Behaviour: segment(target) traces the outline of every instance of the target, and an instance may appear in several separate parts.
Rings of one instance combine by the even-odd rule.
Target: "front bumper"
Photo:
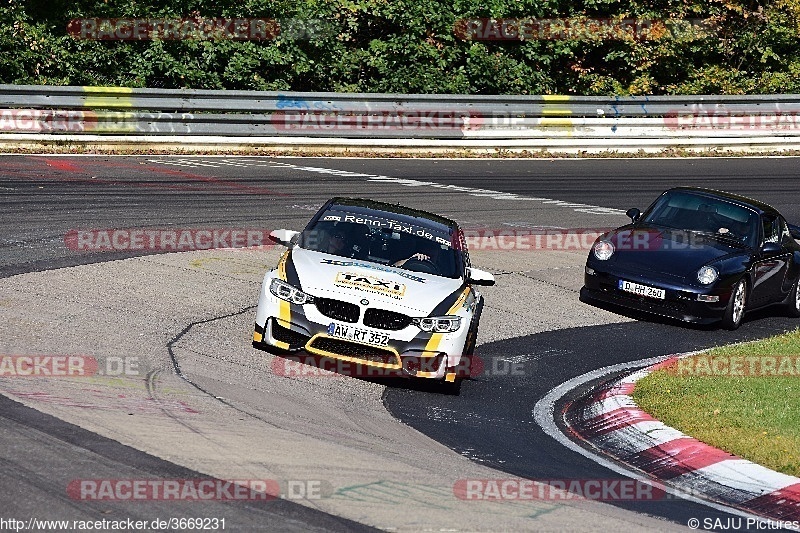
[[[652,280],[646,275],[624,273],[620,275],[604,272],[594,267],[590,269],[595,273],[585,272],[584,285],[580,292],[580,301],[592,305],[603,303],[621,306],[626,308],[695,324],[709,324],[721,321],[731,295],[731,288],[706,288],[694,287],[678,282],[666,282],[662,280]],[[665,290],[664,300],[634,294],[619,289],[619,280],[629,281]],[[718,298],[716,302],[699,301],[699,297],[709,297]]]
[[[261,349],[271,346],[303,355],[289,357],[291,361],[303,363],[325,372],[332,372],[357,377],[391,377],[443,379],[452,382],[457,377],[469,377],[468,361],[464,362],[445,352],[429,349],[433,334],[405,343],[392,342],[390,346],[380,347],[346,340],[329,335],[326,328],[320,325],[315,333],[294,323],[286,323],[275,317],[269,317],[264,328],[256,323],[253,338],[253,347]]]

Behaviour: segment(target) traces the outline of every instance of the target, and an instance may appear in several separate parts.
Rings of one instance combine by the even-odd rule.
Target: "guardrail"
[[[800,95],[744,96],[636,96],[630,97],[422,95],[225,91],[0,85],[0,142],[126,142],[136,144],[211,144],[416,147],[557,150],[648,150],[683,147],[780,149],[800,147]]]

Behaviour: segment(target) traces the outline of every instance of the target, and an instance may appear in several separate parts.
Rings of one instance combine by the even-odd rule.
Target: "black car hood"
[[[703,234],[644,225],[632,226],[617,228],[602,239],[610,241],[615,245],[615,252],[608,262],[610,266],[626,270],[657,273],[680,278],[693,279],[700,267],[723,257],[740,254],[747,254],[749,249],[729,240]]]

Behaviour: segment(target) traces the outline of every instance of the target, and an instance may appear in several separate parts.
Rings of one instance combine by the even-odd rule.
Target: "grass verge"
[[[800,328],[791,332],[759,341],[717,348],[685,359],[653,373],[638,382],[632,396],[640,407],[664,423],[706,443],[759,464],[790,475],[800,476]]]

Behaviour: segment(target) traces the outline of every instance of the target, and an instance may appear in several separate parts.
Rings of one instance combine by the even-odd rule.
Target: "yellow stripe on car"
[[[437,351],[442,339],[444,335],[443,333],[433,333],[427,343],[424,349],[426,351]],[[455,313],[458,308],[463,305],[464,302],[470,293],[471,288],[467,286],[457,299],[456,301],[446,313],[448,315]]]
[[[278,299],[279,311],[279,317],[284,323],[291,324],[291,306],[289,302],[282,299]],[[278,263],[277,268],[278,278],[283,281],[287,282],[286,265],[290,252],[287,250],[281,257]],[[288,344],[282,343],[286,344],[285,348],[280,346],[278,347],[284,349],[288,348]]]

